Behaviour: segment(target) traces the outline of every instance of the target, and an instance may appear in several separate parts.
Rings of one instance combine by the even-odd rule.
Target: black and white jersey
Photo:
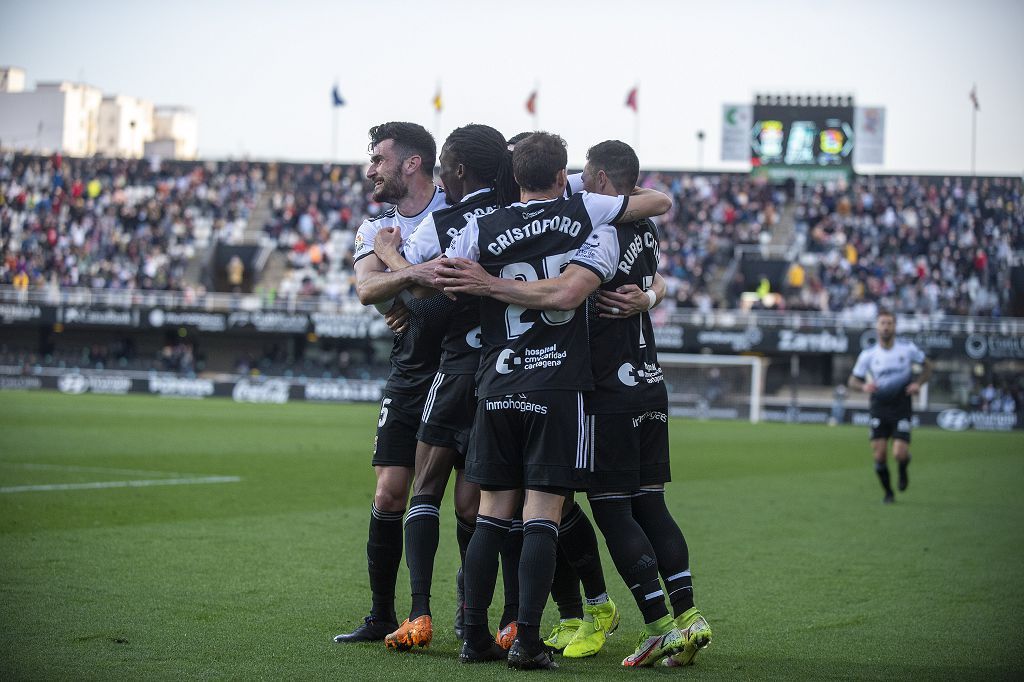
[[[595,295],[588,298],[588,312],[590,319],[590,342],[595,388],[584,396],[587,414],[602,414],[631,412],[656,408],[664,410],[667,403],[667,392],[658,360],[650,314],[646,312],[623,319],[601,318],[598,314]],[[612,279],[602,284],[599,289],[613,291],[622,285],[633,284],[647,291],[653,283],[659,260],[659,243],[657,227],[652,221],[645,219],[634,223],[616,226],[616,270]]]
[[[442,255],[454,238],[466,225],[471,218],[486,215],[496,210],[496,193],[493,189],[485,188],[465,196],[458,204],[435,211],[418,226],[403,247],[403,252],[407,261],[414,265],[432,260]],[[446,374],[473,374],[478,370],[480,359],[480,326],[479,297],[461,296],[457,302],[443,296],[449,308],[447,315],[448,327],[441,344],[440,371]]]
[[[385,392],[417,395],[426,391],[438,370],[441,344],[447,325],[447,317],[449,309],[447,296],[440,294],[419,300],[405,294],[401,298],[409,310],[408,328],[402,333],[395,335],[391,356],[391,371],[385,388]],[[425,210],[412,217],[402,216],[395,206],[375,218],[364,221],[357,232],[353,259],[357,261],[373,253],[374,240],[380,229],[398,227],[404,240],[411,235],[415,227],[434,211],[446,206],[444,191],[437,187],[433,196]]]
[[[357,230],[353,250],[353,262],[357,262],[367,256],[373,254],[375,238],[379,230],[387,228],[400,228],[403,241],[407,239],[419,224],[434,211],[444,208],[447,204],[444,192],[441,188],[436,187],[433,197],[423,211],[414,216],[405,216],[399,213],[396,205],[371,219],[366,219]]]
[[[557,277],[570,261],[594,271],[603,281],[612,277],[616,266],[614,255],[615,229],[609,224],[621,218],[629,201],[625,196],[611,197],[583,192],[570,197],[517,203],[470,221],[452,243],[446,255],[477,260],[491,276],[532,281]],[[481,398],[540,390],[591,390],[592,380],[585,303],[570,311],[533,310],[485,297],[481,303],[481,337],[483,346],[478,380],[478,394]]]
[[[863,381],[871,378],[878,388],[870,397],[870,412],[872,417],[899,418],[910,416],[912,408],[911,399],[904,389],[912,382],[913,365],[923,363],[927,357],[914,343],[896,338],[889,349],[883,348],[879,342],[859,353],[852,375]]]

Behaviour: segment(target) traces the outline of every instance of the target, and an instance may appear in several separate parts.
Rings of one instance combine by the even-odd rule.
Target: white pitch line
[[[102,473],[126,475],[186,477],[191,475],[176,472],[110,468],[53,464],[8,462],[0,462],[0,466],[31,470],[61,471],[95,473]]]
[[[116,481],[60,484],[52,484],[0,487],[0,494],[42,491],[54,491],[123,488],[146,487],[152,486],[227,483],[240,482],[242,478],[235,476],[210,476],[210,477]]]

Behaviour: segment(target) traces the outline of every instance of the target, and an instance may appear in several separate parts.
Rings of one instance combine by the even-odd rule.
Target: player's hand
[[[599,317],[605,318],[622,319],[647,311],[650,301],[645,291],[633,283],[618,287],[614,292],[601,290],[597,291],[596,306],[599,312]]]
[[[384,314],[384,318],[387,325],[394,333],[399,334],[404,332],[408,328],[409,312],[408,308],[400,301],[396,301],[390,310]]]
[[[396,228],[382,228],[377,233],[374,240],[374,252],[378,257],[387,253],[397,252],[402,242],[400,229]]]
[[[906,388],[906,395],[913,396],[918,394],[921,388],[920,384],[916,382],[911,382]]]
[[[873,380],[868,382],[864,383],[862,390],[866,393],[871,394],[877,391],[877,385]]]
[[[460,258],[442,258],[437,266],[434,286],[439,288],[447,294],[465,294],[479,296],[488,296],[490,292],[490,280],[494,279],[476,261]]]

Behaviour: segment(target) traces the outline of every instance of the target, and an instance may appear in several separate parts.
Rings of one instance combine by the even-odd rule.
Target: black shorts
[[[373,466],[395,466],[414,467],[418,427],[423,409],[425,395],[414,396],[384,392],[374,444],[374,452],[372,462]]]
[[[902,417],[879,416],[872,416],[870,420],[870,440],[891,438],[905,441],[909,444],[911,440],[912,418],[910,414]]]
[[[445,374],[438,372],[427,394],[422,416],[422,422],[416,434],[418,440],[431,445],[451,448],[459,452],[463,463],[469,446],[470,436],[477,405],[476,394],[476,382],[474,374],[458,375]]]
[[[588,415],[587,420],[591,491],[630,491],[646,486],[664,483],[671,481],[669,447],[668,418],[665,410],[647,410],[633,413],[603,414]]]
[[[587,488],[589,463],[587,459],[585,420],[581,393],[567,390],[539,391],[479,399],[477,409],[474,443],[467,458],[466,480],[488,486],[511,488],[544,487],[582,490]]]

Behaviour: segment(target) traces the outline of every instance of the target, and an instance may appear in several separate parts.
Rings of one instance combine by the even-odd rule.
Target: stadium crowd
[[[83,287],[102,289],[183,290],[186,286],[183,276],[189,261],[209,239],[237,241],[264,186],[261,167],[230,163],[157,165],[144,160],[44,158],[7,155],[0,162],[0,244],[2,248],[0,284],[9,284],[21,289]]]
[[[902,313],[920,312],[991,316],[1003,315],[1010,296],[1010,272],[1015,252],[1024,248],[1024,210],[1021,205],[1023,183],[1016,179],[888,176],[859,178],[850,183],[823,184],[812,188],[797,205],[796,229],[809,255],[807,273],[790,273],[789,307],[839,311],[864,307],[869,317],[877,305]]]
[[[213,239],[237,241],[262,192],[269,188],[269,217],[261,227],[267,241],[286,257],[286,272],[280,281],[259,283],[267,301],[319,296],[335,303],[356,296],[352,256],[355,231],[364,219],[377,216],[388,207],[372,200],[362,166],[243,163],[153,165],[147,161],[24,157],[7,154],[0,165],[0,283],[22,288],[82,288],[202,291],[202,283],[183,280],[188,261]],[[865,176],[852,181],[808,185],[794,199],[795,238],[793,263],[785,277],[771,288],[782,295],[758,299],[754,307],[767,307],[861,314],[868,320],[880,306],[898,311],[993,316],[1004,315],[1010,294],[1010,269],[1014,254],[1024,248],[1024,215],[1021,180],[996,178]],[[730,266],[737,245],[767,245],[788,201],[785,189],[743,174],[651,172],[641,175],[641,185],[673,196],[673,211],[661,219],[661,270],[670,288],[660,316],[676,308],[736,308],[764,283],[746,280]]]

